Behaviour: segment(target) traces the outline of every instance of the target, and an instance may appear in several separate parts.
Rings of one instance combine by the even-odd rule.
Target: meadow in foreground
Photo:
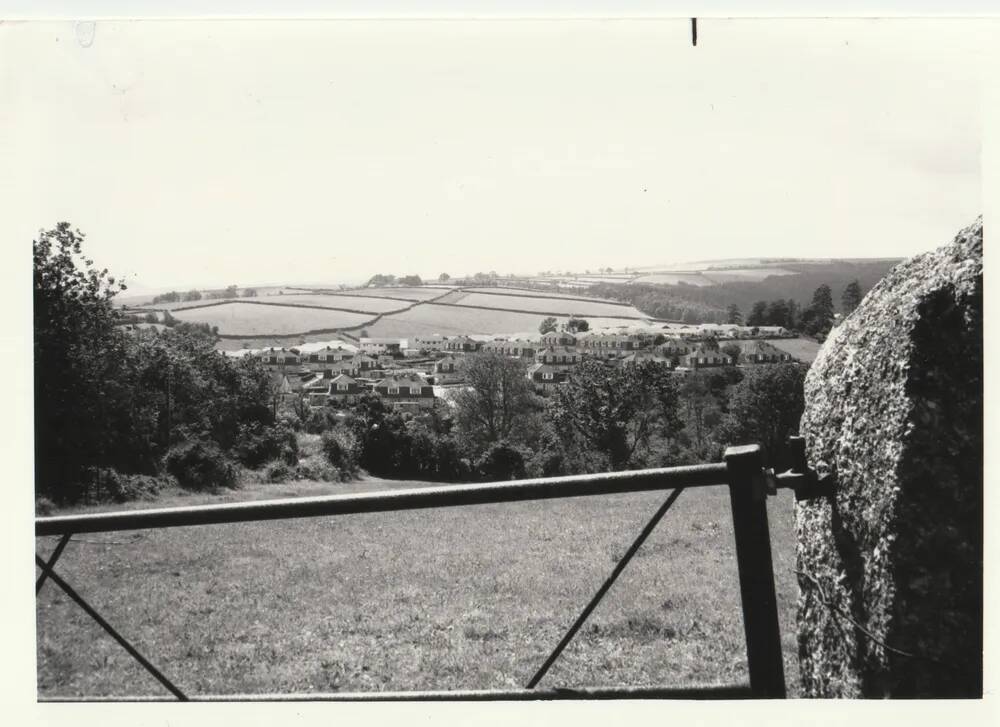
[[[405,512],[77,536],[61,558],[57,571],[166,674],[188,693],[242,693],[519,687],[526,683],[668,493],[635,494]],[[689,684],[746,681],[745,649],[727,489],[709,488],[685,491],[543,682],[542,686]],[[38,696],[165,695],[161,687],[52,583],[47,583],[37,601]],[[795,685],[794,603],[796,596],[791,495],[786,492],[770,500],[771,534],[788,685]],[[423,484],[369,480],[350,484],[251,485],[219,495],[166,494],[155,506],[379,490]],[[46,558],[56,539],[38,538],[38,552]]]

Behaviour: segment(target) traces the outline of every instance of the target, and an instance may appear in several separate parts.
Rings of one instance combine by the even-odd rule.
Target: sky
[[[701,20],[698,47],[693,47],[688,20],[464,21],[253,21],[33,22],[0,24],[0,196],[5,240],[27,241],[65,219],[87,234],[86,253],[139,291],[171,288],[352,282],[379,272],[434,277],[494,270],[501,274],[667,264],[736,256],[813,257],[910,256],[945,243],[982,211],[981,155],[983,50],[997,21],[945,20]]]

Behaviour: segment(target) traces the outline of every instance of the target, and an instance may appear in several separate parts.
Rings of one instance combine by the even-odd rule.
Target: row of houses
[[[697,344],[669,342],[651,349],[635,350],[614,360],[618,365],[625,366],[646,362],[664,365],[680,375],[693,370],[730,365],[750,365],[787,362],[792,360],[792,356],[765,341],[753,340],[734,343],[740,350],[735,356],[717,346],[706,342]],[[581,359],[579,353],[570,348],[547,349],[528,370],[527,374],[539,391],[547,391],[569,380],[573,369]]]
[[[334,346],[310,352],[299,352],[293,349],[267,349],[256,354],[266,363],[297,376],[314,378],[318,396],[329,396],[333,402],[351,402],[366,388],[381,393],[375,383],[386,380],[384,397],[402,397],[401,390],[417,388],[411,385],[391,386],[391,380],[412,380],[413,375],[427,377],[427,386],[458,384],[464,382],[463,365],[466,355],[477,350],[531,360],[527,376],[543,391],[568,380],[569,372],[585,358],[594,358],[625,366],[644,361],[663,364],[680,373],[707,367],[785,362],[792,360],[792,356],[761,339],[737,340],[721,344],[716,340],[668,339],[657,346],[641,347],[624,335],[606,335],[581,339],[590,345],[569,345],[569,333],[546,336],[550,346],[520,338],[479,342],[469,339],[457,342],[463,347],[423,360],[404,360],[398,353],[370,355],[345,346]],[[326,394],[327,381],[334,382],[332,393]],[[464,346],[470,342],[482,344],[476,349]]]
[[[248,352],[273,369],[281,397],[304,397],[313,406],[354,404],[364,392],[374,392],[391,407],[406,410],[423,410],[435,406],[434,386],[461,385],[464,381],[463,367],[467,354],[487,352],[531,361],[527,375],[537,389],[544,392],[569,380],[574,368],[587,357],[625,366],[641,362],[661,363],[677,373],[714,366],[785,362],[793,358],[761,338],[742,339],[742,327],[707,324],[661,333],[634,329],[608,330],[575,334],[563,331],[505,337],[487,337],[426,335],[410,338],[361,338],[357,345],[345,342],[305,351],[293,348],[271,348]],[[783,329],[765,331],[769,335],[782,335]],[[753,329],[754,336],[763,329]]]
[[[354,377],[345,374],[289,372],[276,374],[277,396],[286,401],[302,396],[310,406],[319,407],[330,405],[341,406],[355,404],[365,392],[372,392],[391,408],[406,411],[419,411],[433,408],[436,401],[433,387],[424,376],[417,372],[400,372],[374,380]]]
[[[410,338],[361,338],[357,346],[343,343],[307,352],[283,348],[270,348],[252,353],[268,364],[285,366],[304,365],[322,366],[349,360],[355,362],[357,370],[366,371],[372,359],[381,365],[401,357],[418,357],[422,355],[461,354],[483,351],[524,358],[536,358],[541,350],[560,347],[574,347],[582,354],[605,359],[615,359],[634,351],[652,348],[659,338],[669,355],[688,355],[703,341],[752,339],[789,336],[789,331],[780,327],[749,327],[732,324],[703,324],[669,329],[639,329],[607,330],[575,334],[565,331],[554,331],[542,334],[507,337],[474,337],[466,335],[445,336],[437,334],[417,336]]]

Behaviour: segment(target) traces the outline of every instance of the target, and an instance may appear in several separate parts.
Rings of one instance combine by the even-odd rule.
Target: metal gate
[[[763,469],[759,445],[728,448],[721,463],[611,473],[280,500],[36,518],[35,536],[62,536],[47,561],[35,555],[40,574],[36,583],[36,597],[47,579],[53,581],[179,701],[263,701],[312,700],[347,701],[428,700],[648,699],[653,698],[705,699],[778,698],[786,697],[766,504],[766,496],[780,486],[794,488],[797,495],[808,496],[815,483],[805,467],[801,438],[792,438],[799,464],[792,470],[777,476]],[[197,695],[186,693],[120,634],[53,569],[71,536],[77,534],[396,511],[662,490],[673,490],[524,689],[399,692]],[[664,687],[537,688],[541,680],[684,489],[725,485],[729,489],[747,650],[749,684]],[[172,697],[101,698],[95,701],[153,701]],[[58,698],[44,701],[93,701],[88,698]]]

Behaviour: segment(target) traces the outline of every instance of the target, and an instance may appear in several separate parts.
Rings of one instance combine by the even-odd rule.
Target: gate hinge
[[[778,488],[793,489],[797,503],[826,496],[833,493],[834,487],[834,479],[830,474],[819,478],[815,471],[808,466],[805,455],[805,439],[800,436],[791,436],[788,443],[794,465],[785,472],[776,474],[772,468],[764,469],[764,478],[767,484],[767,491],[769,495],[775,495]]]

